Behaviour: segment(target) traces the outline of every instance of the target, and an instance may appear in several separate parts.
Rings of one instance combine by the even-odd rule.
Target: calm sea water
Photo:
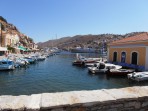
[[[78,67],[76,66],[72,66],[72,62],[75,58],[75,54],[63,54],[54,56],[48,58],[44,61],[39,62],[35,64],[30,65],[28,66],[30,67],[17,69],[13,71],[1,71],[0,74],[0,95],[26,95],[42,93],[48,92],[59,92],[66,91],[91,90],[100,89],[119,88],[126,87],[136,85],[145,85],[148,83],[132,83],[132,84],[128,81],[126,77],[114,78],[116,77],[107,78],[105,74],[94,75],[94,76],[89,74],[87,68]],[[94,56],[95,57],[99,57],[99,55],[93,55],[85,54],[85,56],[90,57]]]

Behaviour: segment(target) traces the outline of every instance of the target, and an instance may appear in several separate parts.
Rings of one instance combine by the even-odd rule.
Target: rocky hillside
[[[30,37],[29,37],[26,35],[20,32],[16,26],[10,23],[8,23],[6,19],[1,16],[0,17],[0,22],[3,33],[8,34],[8,33],[12,35],[13,35],[17,34],[20,38],[20,43],[24,45],[23,46],[27,47],[28,43],[34,43],[33,39]]]
[[[106,49],[107,48],[107,44],[113,41],[121,39],[127,37],[132,36],[139,33],[144,33],[142,32],[131,32],[133,33],[129,33],[124,35],[111,34],[107,34],[91,35],[92,34],[88,35],[78,35],[71,37],[64,37],[59,39],[46,41],[47,42],[38,43],[38,45],[40,48],[47,47],[57,47],[63,49],[71,49],[79,46],[82,47],[89,47],[98,49],[102,47],[103,43]]]

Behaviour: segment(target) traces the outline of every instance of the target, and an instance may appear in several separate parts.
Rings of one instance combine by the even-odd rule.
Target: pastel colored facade
[[[4,20],[0,20],[0,56],[3,55],[8,52],[15,53],[25,53],[33,50],[31,49],[34,49],[34,43],[32,38],[30,38],[24,34],[23,34],[20,32],[19,31],[13,24],[8,23]]]
[[[13,35],[8,33],[6,35],[5,33],[4,42],[4,46],[7,47],[8,45],[14,47],[15,47],[18,42],[19,44],[19,36],[17,34]]]
[[[144,32],[146,33],[137,34],[137,35],[126,38],[116,41],[113,42],[109,44],[108,49],[108,61],[111,62],[127,67],[135,68],[136,69],[144,71],[142,70],[148,70],[148,33]]]

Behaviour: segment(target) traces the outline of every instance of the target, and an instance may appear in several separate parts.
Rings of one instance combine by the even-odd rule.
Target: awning
[[[0,47],[0,51],[8,51],[6,47]]]
[[[26,51],[26,48],[22,46],[17,47],[21,50]]]

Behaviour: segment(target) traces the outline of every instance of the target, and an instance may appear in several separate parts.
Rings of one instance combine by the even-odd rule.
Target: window
[[[113,62],[117,62],[117,52],[114,52],[113,55]]]
[[[132,59],[131,64],[137,65],[137,62],[138,56],[137,52],[133,52],[132,55]]]
[[[121,55],[121,63],[125,63],[126,59],[126,52],[122,52]]]

